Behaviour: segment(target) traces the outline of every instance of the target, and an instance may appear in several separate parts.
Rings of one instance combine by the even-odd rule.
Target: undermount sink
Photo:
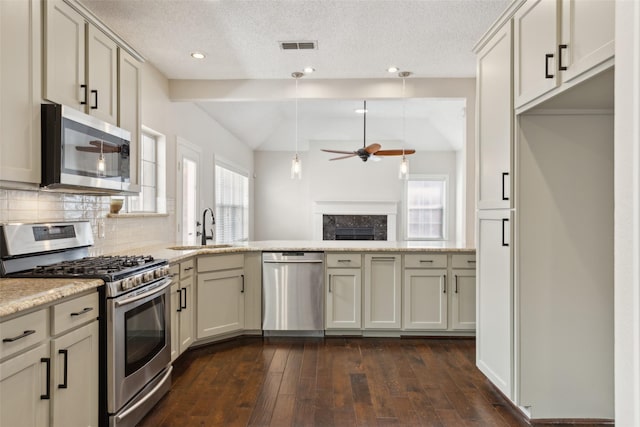
[[[190,250],[207,249],[211,249],[228,248],[233,246],[230,244],[214,244],[212,245],[194,245],[176,246],[170,247],[167,249],[176,250]]]

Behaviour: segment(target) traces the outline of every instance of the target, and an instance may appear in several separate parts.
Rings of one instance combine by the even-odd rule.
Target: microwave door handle
[[[116,307],[120,307],[134,302],[145,298],[149,296],[159,292],[167,288],[171,284],[172,280],[170,279],[166,279],[166,283],[160,286],[154,288],[149,291],[142,294],[131,297],[121,301],[116,301],[115,304]]]

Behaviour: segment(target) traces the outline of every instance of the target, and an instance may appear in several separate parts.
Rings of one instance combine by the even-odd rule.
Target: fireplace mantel
[[[387,215],[387,241],[396,241],[397,218],[398,202],[394,201],[315,201],[313,207],[313,240],[322,240],[323,236],[322,230],[323,222],[323,215]]]

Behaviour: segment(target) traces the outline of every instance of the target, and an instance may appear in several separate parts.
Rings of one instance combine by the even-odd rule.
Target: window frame
[[[447,241],[449,236],[449,218],[451,211],[449,192],[450,192],[449,178],[449,174],[416,174],[410,175],[404,180],[403,197],[403,225],[404,239],[407,241]],[[412,181],[440,181],[444,183],[442,226],[442,238],[425,238],[409,237],[409,194],[409,183]]]
[[[247,170],[226,160],[215,158],[214,163],[214,171],[213,175],[214,181],[214,211],[216,214],[216,243],[231,243],[221,241],[217,228],[219,219],[217,214],[218,212],[218,203],[217,184],[216,179],[217,173],[216,169],[220,167],[243,177],[247,180],[246,191],[247,204],[246,205],[244,214],[246,218],[246,235],[240,240],[234,240],[238,242],[248,241],[251,227],[250,223],[251,219],[250,211],[251,207],[250,186],[250,172]]]

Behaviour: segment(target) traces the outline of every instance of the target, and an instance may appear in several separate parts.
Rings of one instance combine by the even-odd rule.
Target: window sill
[[[121,213],[115,214],[111,213],[107,214],[107,218],[137,218],[160,217],[167,217],[170,215],[167,213],[145,213],[142,212],[138,213]]]

